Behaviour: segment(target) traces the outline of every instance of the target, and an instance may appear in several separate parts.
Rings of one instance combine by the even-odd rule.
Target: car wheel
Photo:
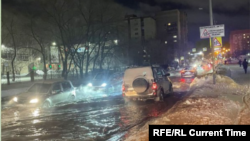
[[[164,101],[164,94],[163,90],[160,90],[160,91],[159,95],[155,98],[155,102]]]
[[[51,107],[51,103],[49,101],[45,101],[42,106],[42,108],[50,108]]]
[[[169,95],[173,94],[173,88],[171,84],[169,87]]]

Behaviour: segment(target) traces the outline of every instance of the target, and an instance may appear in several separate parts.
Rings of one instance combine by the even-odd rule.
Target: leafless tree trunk
[[[15,81],[15,71],[14,62],[16,58],[17,48],[15,36],[16,33],[14,33],[13,28],[14,25],[13,24],[14,21],[12,17],[10,24],[9,28],[8,26],[7,29],[11,37],[13,45],[14,51],[13,57],[11,61],[12,73],[12,81]]]

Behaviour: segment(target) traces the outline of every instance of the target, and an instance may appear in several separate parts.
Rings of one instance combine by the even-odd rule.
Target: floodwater
[[[120,94],[116,95],[102,96],[85,100],[80,99],[76,102],[72,103],[63,103],[49,109],[31,108],[25,107],[23,104],[15,107],[9,107],[2,109],[2,118],[1,122],[2,126],[2,141],[16,141],[43,140],[80,140],[78,141],[87,140],[123,140],[126,136],[129,129],[137,125],[143,124],[147,121],[155,117],[157,117],[168,110],[186,94],[186,90],[182,92],[175,92],[173,95],[167,96],[163,102],[155,102],[151,101],[141,102],[132,102],[126,106],[121,95]],[[190,81],[184,82],[183,79],[177,78],[172,78],[172,81],[183,83],[190,83]],[[76,94],[81,95],[81,91]]]

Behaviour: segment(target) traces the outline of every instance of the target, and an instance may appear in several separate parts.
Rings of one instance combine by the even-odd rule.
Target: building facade
[[[238,57],[240,55],[244,55],[248,53],[250,53],[250,29],[246,29],[248,30],[240,30],[232,31],[230,34],[230,50],[233,57]]]
[[[128,26],[130,31],[129,32],[130,39],[131,51],[133,55],[132,60],[135,62],[133,63],[138,65],[142,64],[146,64],[150,63],[151,57],[149,51],[149,46],[148,42],[156,39],[156,33],[157,31],[156,26],[156,22],[154,18],[150,17],[138,17],[134,15],[133,15],[129,17],[129,26]]]
[[[187,43],[188,45],[187,38],[188,29],[187,26],[187,14],[178,10],[171,10],[167,11],[163,11],[156,14],[155,16],[157,28],[157,37],[161,42],[165,44],[164,52],[170,56],[166,56],[165,60],[172,60],[176,58],[178,58],[178,59],[182,56],[183,56],[187,49]]]

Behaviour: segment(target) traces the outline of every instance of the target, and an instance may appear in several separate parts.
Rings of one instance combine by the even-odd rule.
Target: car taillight
[[[157,85],[154,81],[152,87],[153,90],[157,90]]]

